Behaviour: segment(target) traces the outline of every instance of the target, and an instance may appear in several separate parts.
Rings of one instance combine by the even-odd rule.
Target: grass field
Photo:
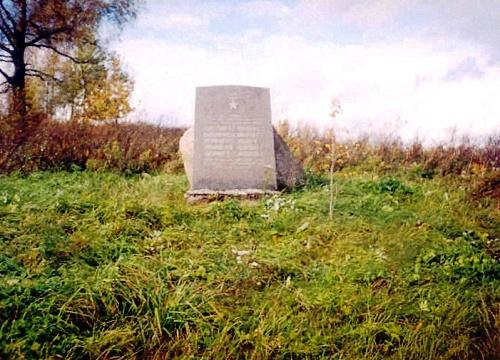
[[[333,221],[328,219],[328,190],[324,179],[310,174],[306,188],[258,202],[230,201],[189,206],[182,199],[188,184],[184,176],[148,174],[129,176],[103,172],[45,172],[0,177],[0,359],[121,359],[212,358],[455,359],[500,358],[500,266],[498,262],[500,230],[500,209],[493,199],[472,200],[468,194],[468,180],[457,176],[423,178],[416,169],[405,169],[382,175],[368,168],[354,167],[337,172],[334,179],[338,190]]]

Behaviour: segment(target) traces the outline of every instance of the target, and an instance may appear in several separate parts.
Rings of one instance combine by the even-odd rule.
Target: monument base
[[[248,189],[226,190],[214,190],[203,189],[199,190],[193,190],[186,192],[184,196],[188,204],[190,204],[203,202],[220,201],[230,198],[239,199],[254,200],[262,198],[262,197],[275,195],[280,193],[278,191],[257,189]]]

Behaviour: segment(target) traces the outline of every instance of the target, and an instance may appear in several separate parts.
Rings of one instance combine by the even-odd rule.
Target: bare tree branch
[[[1,43],[0,44],[0,50],[2,50],[10,54],[14,53],[13,52],[13,50],[8,48],[7,46]]]
[[[46,81],[46,79],[43,75],[35,73],[26,73],[26,76],[32,77],[36,77],[42,80],[42,81]]]
[[[59,55],[63,57],[67,58],[74,62],[78,64],[86,64],[91,62],[91,59],[83,60],[77,58],[71,55],[65,53],[53,46],[46,44],[38,44],[34,45],[30,45],[33,47],[40,48],[45,48],[53,51]]]
[[[63,26],[65,27],[60,27],[55,29],[47,30],[46,30],[41,34],[40,34],[26,43],[26,46],[36,46],[39,41],[51,38],[51,37],[60,33],[63,33],[72,29],[67,26]]]
[[[28,76],[37,77],[45,81],[48,78],[60,84],[61,83],[64,81],[52,75],[36,69],[30,68],[28,69],[26,69],[26,75]]]
[[[3,30],[1,23],[0,25],[0,42],[3,43],[7,41],[10,43],[10,38],[5,34],[4,29]]]
[[[12,28],[16,28],[16,23],[13,16],[12,15],[6,8],[3,2],[3,0],[0,0],[0,6],[3,11],[10,22],[11,22]]]
[[[8,40],[12,47],[13,43],[12,38],[12,33],[8,27],[7,27],[2,23],[0,23],[0,31],[5,39]],[[0,20],[4,20],[1,17],[1,12],[0,15]]]
[[[6,39],[8,40],[12,47],[13,46],[14,46],[13,40],[14,36],[12,30],[9,26],[1,11],[0,12],[0,21],[1,19],[0,28],[1,32],[4,34]]]
[[[0,68],[0,74],[4,76],[7,82],[10,82],[11,78],[12,77],[8,75],[5,71]]]

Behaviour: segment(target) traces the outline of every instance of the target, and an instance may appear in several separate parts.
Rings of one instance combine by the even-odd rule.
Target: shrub
[[[22,145],[11,151],[12,146],[7,132],[0,134],[0,151],[5,154],[11,152],[6,160],[0,163],[0,172],[9,172],[15,170],[26,172],[41,170],[59,169],[73,171],[79,169],[86,169],[97,170],[108,169],[134,173],[161,170],[168,162],[177,160],[178,141],[183,131],[181,128],[170,128],[144,123],[126,123],[116,126],[112,124],[97,124],[44,120]]]
[[[491,136],[483,145],[475,145],[465,138],[460,144],[452,144],[424,147],[418,140],[410,144],[405,144],[399,140],[389,138],[379,142],[372,142],[367,138],[362,138],[356,141],[351,140],[336,143],[337,152],[335,170],[340,170],[348,166],[374,164],[382,171],[395,169],[399,167],[417,165],[423,178],[430,178],[437,174],[443,175],[469,173],[476,167],[485,168],[488,172],[500,169],[500,134]],[[309,126],[298,127],[293,130],[286,121],[278,124],[277,129],[285,140],[294,154],[306,168],[318,172],[325,172],[329,169],[330,161],[330,137],[328,133],[322,133]]]

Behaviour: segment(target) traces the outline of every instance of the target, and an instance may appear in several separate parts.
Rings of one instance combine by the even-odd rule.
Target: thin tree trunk
[[[334,180],[333,176],[334,172],[334,168],[336,161],[336,145],[334,133],[332,128],[331,137],[331,152],[330,177],[330,184],[329,188],[330,188],[329,210],[329,220],[333,219],[334,197],[333,190],[334,192],[333,186],[334,188]]]
[[[69,121],[72,122],[74,121],[74,112],[75,106],[74,101],[71,101],[70,110]]]

